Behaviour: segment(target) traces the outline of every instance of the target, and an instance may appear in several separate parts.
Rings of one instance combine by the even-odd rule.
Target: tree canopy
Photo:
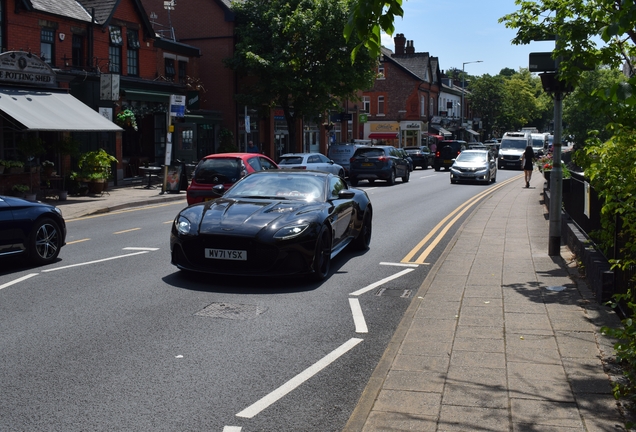
[[[317,119],[347,98],[355,99],[357,91],[370,87],[375,73],[376,58],[370,56],[367,49],[360,49],[352,65],[351,53],[359,41],[356,36],[345,41],[343,33],[350,11],[350,2],[346,0],[276,0],[265,2],[258,0],[248,0],[235,3],[237,40],[234,56],[225,63],[246,79],[236,98],[243,103],[258,107],[264,106],[269,107],[278,106],[283,109],[289,130],[290,141],[295,142],[297,120],[307,117]]]

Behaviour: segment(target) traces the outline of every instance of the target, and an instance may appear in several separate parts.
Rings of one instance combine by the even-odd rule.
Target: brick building
[[[127,108],[134,112],[138,129],[124,125],[123,130],[110,122],[111,127],[93,128],[69,125],[60,128],[26,126],[15,119],[9,111],[3,109],[3,121],[12,120],[14,133],[10,138],[4,133],[0,148],[0,158],[16,158],[15,142],[30,134],[35,134],[47,144],[70,134],[81,143],[81,151],[103,148],[119,160],[115,181],[129,174],[140,162],[163,163],[166,146],[170,95],[175,94],[195,99],[199,89],[191,84],[198,80],[200,52],[197,48],[157,37],[142,4],[139,0],[58,0],[54,1],[18,0],[11,2],[0,0],[0,47],[3,52],[23,53],[37,58],[53,76],[55,91],[70,94],[111,121],[116,121],[118,113]],[[185,142],[175,139],[174,155],[196,157],[190,141]],[[38,91],[38,85],[2,82],[0,86],[14,88],[21,86],[30,91]],[[186,119],[178,119],[175,126],[184,123]]]
[[[383,47],[377,77],[373,88],[363,93],[363,108],[367,115],[367,121],[360,125],[364,139],[370,139],[401,147],[426,145],[429,131],[429,120],[438,114],[438,101],[441,88],[439,62],[437,57],[432,57],[426,52],[415,52],[413,41],[407,41],[403,34],[397,34],[394,39],[395,52]]]

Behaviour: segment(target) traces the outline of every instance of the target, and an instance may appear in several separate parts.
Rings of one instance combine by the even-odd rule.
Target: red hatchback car
[[[266,156],[256,153],[220,153],[206,156],[198,163],[194,171],[191,182],[187,190],[187,203],[189,205],[218,198],[218,195],[213,192],[212,188],[217,185],[221,184],[227,189],[241,178],[253,172],[274,169],[278,169],[277,164],[272,160]]]

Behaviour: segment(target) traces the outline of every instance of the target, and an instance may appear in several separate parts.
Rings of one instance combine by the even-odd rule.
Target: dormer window
[[[385,77],[384,63],[380,63],[378,67],[377,79],[384,79]]]

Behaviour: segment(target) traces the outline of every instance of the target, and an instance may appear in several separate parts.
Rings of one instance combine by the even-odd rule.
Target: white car
[[[345,169],[341,166],[320,153],[289,153],[281,156],[278,164],[279,168],[284,169],[288,168],[295,169],[300,169],[313,170],[332,173],[345,179]]]

